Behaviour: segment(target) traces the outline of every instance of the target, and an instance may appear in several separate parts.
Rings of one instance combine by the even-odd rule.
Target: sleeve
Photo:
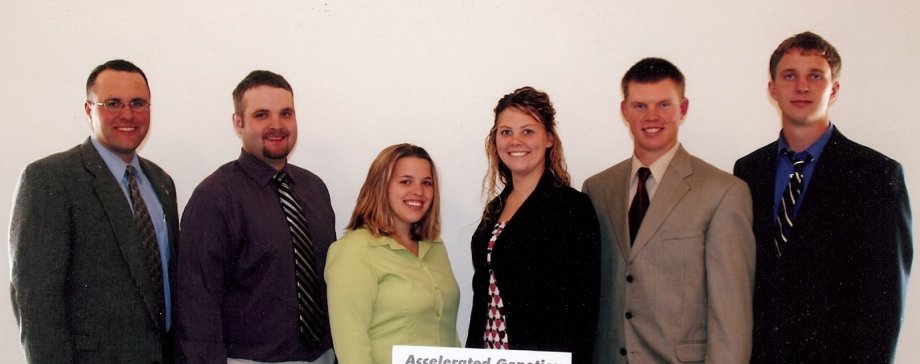
[[[752,204],[749,189],[743,181],[733,178],[734,182],[728,187],[710,221],[705,237],[705,261],[708,298],[706,363],[746,363],[750,361],[752,342],[753,319],[752,306],[755,259],[755,239],[752,229]]]
[[[222,314],[225,284],[230,257],[231,243],[235,238],[231,230],[232,217],[228,216],[233,209],[226,193],[222,193],[221,189],[209,188],[202,184],[193,194],[183,213],[180,229],[180,237],[177,252],[178,278],[177,301],[177,325],[180,358],[178,362],[201,363],[226,363],[227,352],[224,344]]]
[[[580,303],[579,306],[569,307],[572,316],[569,340],[573,352],[572,363],[585,363],[592,362],[592,358],[597,330],[600,290],[600,240],[599,225],[593,205],[587,195],[578,193],[574,202],[574,207],[569,221],[559,225],[569,227],[566,232],[569,242],[564,245],[571,248],[565,249],[569,254],[569,261],[566,265],[572,269],[567,280],[572,288],[569,290],[571,303]]]
[[[20,337],[27,361],[31,363],[64,363],[73,361],[73,345],[67,325],[66,284],[71,263],[71,239],[70,230],[73,226],[71,211],[65,189],[56,181],[63,181],[61,177],[53,175],[51,168],[33,165],[26,167],[19,181],[12,213],[10,232],[11,297],[14,314],[20,327]]]
[[[473,234],[470,241],[470,246],[471,262],[473,270],[473,275],[470,281],[472,299],[465,345],[466,348],[484,348],[483,338],[487,313],[487,304],[488,298],[486,293],[489,279],[485,265],[486,246],[488,241],[491,237],[491,233],[486,231],[488,226],[494,225],[493,221],[483,218],[480,222]]]
[[[892,361],[901,327],[909,273],[913,259],[910,204],[901,164],[894,163],[884,170],[873,171],[880,184],[877,188],[863,188],[870,194],[861,198],[864,219],[852,223],[861,227],[854,229],[854,235],[861,235],[854,246],[858,253],[851,255],[858,258],[849,261],[849,269],[855,270],[851,280],[840,283],[847,287],[847,310],[848,316],[839,318],[858,324],[859,330],[839,330],[847,344],[847,358],[855,362],[869,362],[882,363]]]
[[[373,308],[377,293],[377,280],[374,270],[368,265],[367,256],[363,254],[352,234],[346,234],[343,238],[332,245],[329,251],[324,274],[327,284],[327,296],[332,337],[338,362],[344,364],[372,364],[372,347],[369,335]]]

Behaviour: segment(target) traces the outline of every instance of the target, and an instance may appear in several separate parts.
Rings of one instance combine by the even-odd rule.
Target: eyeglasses
[[[123,103],[120,99],[112,99],[102,102],[95,102],[89,101],[91,104],[104,107],[107,111],[116,112],[121,111],[126,105],[133,111],[137,112],[148,111],[150,107],[150,103],[148,101],[139,99],[131,100],[128,104]]]

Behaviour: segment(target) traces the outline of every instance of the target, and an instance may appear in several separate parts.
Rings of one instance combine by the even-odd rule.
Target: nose
[[[796,81],[795,87],[797,92],[802,92],[800,93],[808,92],[809,90],[809,85],[807,80],[803,78],[798,78]]]
[[[521,137],[520,133],[512,133],[509,138],[510,138],[510,144],[513,145],[521,145]]]
[[[280,129],[280,128],[282,124],[280,118],[276,115],[270,115],[267,119],[267,126],[271,129],[275,130],[276,129]]]
[[[128,105],[124,105],[120,111],[119,114],[122,119],[133,119],[134,117],[135,111]]]
[[[410,192],[416,195],[422,195],[423,193],[423,188],[422,183],[413,183],[411,186],[411,190]]]
[[[659,116],[659,112],[656,106],[651,106],[647,108],[646,116],[646,120],[653,121],[658,120]]]

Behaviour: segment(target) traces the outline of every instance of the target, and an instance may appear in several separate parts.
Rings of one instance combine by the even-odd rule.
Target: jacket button
[[[628,353],[627,352],[625,348],[620,348],[619,351],[620,354],[624,356]]]
[[[625,318],[629,320],[629,319],[633,318],[633,314],[630,312],[626,312],[625,314]]]
[[[626,281],[630,283],[633,282],[634,279],[632,275],[627,275],[626,277]]]

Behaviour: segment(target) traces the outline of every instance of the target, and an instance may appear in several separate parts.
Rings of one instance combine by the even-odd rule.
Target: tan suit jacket
[[[750,360],[752,323],[752,294],[755,254],[755,242],[752,230],[751,196],[747,185],[739,179],[689,154],[680,146],[660,182],[632,247],[629,242],[628,214],[631,159],[622,162],[588,179],[583,188],[594,204],[601,228],[602,246],[602,273],[601,304],[595,358],[596,363],[671,363],[694,362],[719,363],[746,363]]]

